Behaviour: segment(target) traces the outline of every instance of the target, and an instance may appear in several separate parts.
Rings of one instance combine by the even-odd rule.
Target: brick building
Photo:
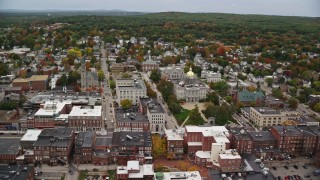
[[[303,137],[302,133],[294,126],[272,126],[270,131],[277,141],[277,145],[280,150],[285,153],[287,153],[290,155],[297,155],[301,154],[304,144]]]
[[[22,91],[42,91],[47,90],[48,82],[49,75],[34,75],[29,78],[24,78],[26,79],[21,78],[15,79],[13,80],[12,85],[14,87],[21,87],[22,89]]]
[[[242,128],[238,128],[232,128],[230,131],[230,140],[231,148],[235,149],[241,154],[248,154],[252,153],[252,149],[253,143],[251,136]]]
[[[140,112],[133,112],[129,113],[125,112],[122,108],[117,108],[117,110],[115,110],[115,114],[116,124],[115,130],[118,131],[123,131],[142,132],[148,132],[150,128],[149,121],[147,117],[148,116],[146,116]]]
[[[236,102],[241,103],[245,106],[252,106],[250,105],[255,104],[256,106],[260,106],[264,105],[265,101],[265,96],[262,91],[257,91],[251,92],[247,90],[241,90],[243,91],[238,91],[234,98]]]
[[[71,158],[71,152],[74,145],[74,141],[75,135],[74,130],[70,128],[58,128],[56,129],[43,129],[39,136],[37,141],[34,144],[34,149],[33,147],[35,162],[36,162],[54,165],[59,164],[57,163],[65,164],[69,163]]]
[[[277,142],[277,141],[270,132],[271,131],[262,131],[258,132],[250,131],[252,132],[248,132],[248,133],[252,140],[252,154],[253,152],[256,156],[261,158],[266,159],[273,157],[278,157],[281,155],[278,149]]]
[[[211,149],[211,144],[214,143],[220,142],[225,143],[227,148],[225,149],[230,149],[229,132],[224,126],[211,126],[207,127],[197,126],[185,126],[185,130],[184,141],[187,146],[188,152],[189,153],[194,153],[197,151],[210,151]]]
[[[93,149],[96,137],[96,133],[93,131],[87,131],[85,132],[79,132],[76,137],[75,140],[74,159],[74,163],[79,164],[88,164],[92,163]]]
[[[68,118],[68,121],[69,127],[73,128],[77,131],[86,131],[87,129],[91,130],[100,131],[102,126],[102,107],[100,106],[96,106],[88,105],[86,106],[73,106]]]
[[[168,129],[164,131],[167,139],[167,159],[183,159],[184,155],[183,146],[183,130],[181,129],[176,130],[174,129]]]
[[[116,149],[117,150],[115,156],[118,165],[125,165],[128,160],[137,160],[142,164],[148,160],[148,159],[152,159],[151,155],[152,145],[151,137],[151,133],[147,132],[127,132],[123,131],[119,132],[115,132],[113,133],[112,144],[112,148]]]
[[[224,153],[220,153],[218,156],[218,161],[220,170],[223,172],[235,172],[240,171],[242,166],[243,162],[241,157],[236,150],[232,149],[224,151]]]
[[[2,139],[1,137],[0,142],[0,163],[2,163],[4,164],[16,162],[16,158],[22,153],[20,146],[20,139],[18,138]]]
[[[96,138],[95,145],[93,150],[92,163],[96,165],[104,165],[113,164],[115,163],[116,151],[118,149],[112,149],[112,133],[107,133],[109,134],[101,135],[97,136]]]

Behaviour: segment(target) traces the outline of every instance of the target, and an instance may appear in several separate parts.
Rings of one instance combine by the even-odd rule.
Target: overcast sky
[[[12,9],[35,10],[45,10],[49,9],[64,10],[95,10],[99,9],[110,10],[115,9],[128,11],[151,12],[177,11],[184,12],[218,12],[225,13],[248,14],[284,15],[291,16],[303,16],[320,17],[320,0],[0,0],[0,9]]]

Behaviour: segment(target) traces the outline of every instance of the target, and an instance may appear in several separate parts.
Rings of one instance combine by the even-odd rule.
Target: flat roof
[[[113,112],[115,112],[115,116],[116,122],[135,123],[148,123],[149,121],[147,116],[142,114],[141,112],[130,112],[132,113],[125,112],[122,108],[118,108]]]
[[[179,141],[183,141],[182,131],[180,132],[179,130],[171,129],[166,129],[165,132],[166,136],[168,141],[175,141],[173,140]]]
[[[130,147],[134,146],[139,147],[152,147],[151,134],[150,132],[134,132],[122,131],[120,132],[114,132],[113,135],[112,144],[115,146],[120,146]]]
[[[61,101],[63,102],[57,101],[46,101],[43,108],[41,108],[33,115],[38,116],[52,116],[56,114],[59,114],[63,109],[66,104],[71,104],[71,101]]]
[[[43,130],[33,129],[29,129],[23,136],[21,139],[21,141],[35,141],[39,138],[38,137],[42,131]]]
[[[20,138],[11,138],[9,139],[0,139],[0,154],[5,155],[10,154],[14,155],[18,154],[20,147]]]
[[[130,170],[139,170],[139,161],[131,160],[133,161],[127,161],[127,169]]]
[[[225,150],[225,151],[224,153],[220,153],[219,156],[221,159],[241,159],[241,156],[236,152],[232,149],[228,149],[230,150]]]
[[[285,126],[275,125],[277,126],[272,126],[272,128],[273,128],[281,135],[299,136],[303,134],[294,126]]]
[[[277,110],[271,108],[265,107],[250,107],[253,109],[260,113],[260,114],[265,115],[281,115],[281,112]]]
[[[253,140],[254,141],[276,141],[276,140],[273,136],[269,131],[262,131],[258,132],[250,131],[252,132],[248,132],[248,133],[251,137]]]
[[[13,82],[23,82],[38,81],[45,81],[47,80],[49,76],[47,75],[34,75],[29,78],[18,78],[13,80]]]
[[[76,116],[88,116],[101,117],[102,113],[102,106],[73,106],[73,107],[70,113],[69,112],[69,117]]]
[[[180,172],[161,172],[162,176],[163,174],[163,179],[166,180],[176,179],[193,180],[202,180],[202,178],[199,172],[200,171],[184,171]],[[158,180],[157,178],[156,180]]]
[[[94,131],[87,131],[85,132],[79,132],[79,133],[76,138],[75,145],[76,148],[87,147],[93,147],[93,145],[95,133]]]
[[[205,159],[203,158],[207,159],[211,158],[211,152],[209,151],[197,151],[195,154],[195,156],[200,157],[198,158]]]

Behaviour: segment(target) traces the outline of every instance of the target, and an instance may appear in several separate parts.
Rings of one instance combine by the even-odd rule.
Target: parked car
[[[297,169],[298,169],[298,166],[297,165],[293,165],[294,168]]]
[[[284,166],[284,167],[287,171],[289,169],[287,165]]]
[[[272,168],[273,170],[277,170],[277,169],[274,165]]]

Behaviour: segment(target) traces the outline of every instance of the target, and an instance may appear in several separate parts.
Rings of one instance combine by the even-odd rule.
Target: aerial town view
[[[115,0],[0,0],[0,180],[242,180],[320,180],[320,0],[315,0],[199,0]]]

